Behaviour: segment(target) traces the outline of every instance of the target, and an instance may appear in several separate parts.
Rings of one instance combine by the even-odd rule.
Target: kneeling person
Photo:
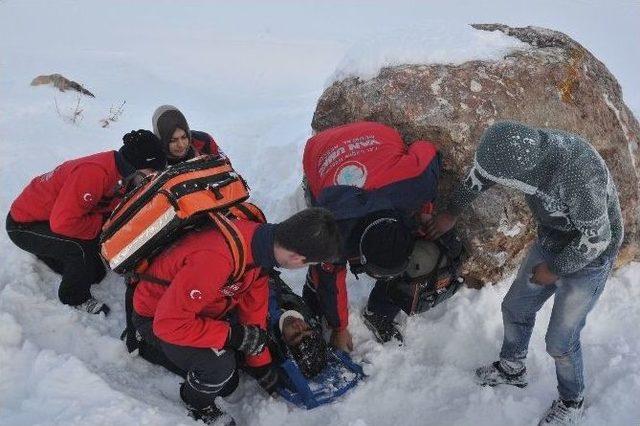
[[[456,293],[464,281],[459,275],[464,251],[462,243],[453,230],[433,241],[417,239],[405,269],[401,274],[378,282],[382,294],[390,301],[389,316],[394,317],[402,310],[408,315],[424,312],[445,301]],[[384,323],[368,324],[368,322],[375,321],[375,317],[364,317],[365,324],[375,333],[389,326]],[[382,336],[376,335],[377,339],[382,340]]]
[[[355,275],[364,273],[377,280],[363,313],[363,319],[372,330],[379,341],[402,340],[402,335],[393,318],[400,310],[386,295],[386,280],[402,273],[406,267],[424,217],[431,212],[436,197],[440,170],[440,156],[434,144],[428,141],[414,141],[407,147],[398,131],[381,123],[369,122],[357,122],[327,129],[315,135],[306,142],[303,158],[305,194],[309,205],[327,208],[335,215],[343,238],[341,258],[333,264],[311,265],[303,295],[307,304],[324,317],[332,330],[331,343],[336,347],[345,351],[353,350],[352,339],[348,327],[349,307],[346,284],[347,264]]]
[[[104,279],[105,268],[100,257],[98,240],[103,223],[113,210],[129,184],[133,183],[138,171],[162,170],[167,163],[160,142],[151,132],[140,130],[130,132],[123,137],[123,146],[117,151],[108,151],[68,161],[51,171],[33,179],[12,204],[6,223],[8,236],[18,247],[35,255],[55,272],[63,275],[57,295],[62,303],[80,308],[94,314],[109,312],[109,307],[91,297],[90,287]]]
[[[155,258],[145,272],[146,277],[137,284],[133,302],[134,308],[133,321],[138,331],[146,341],[155,344],[172,364],[185,374],[186,380],[179,391],[194,418],[212,422],[224,415],[214,403],[215,397],[230,395],[238,385],[237,351],[245,355],[246,368],[268,392],[273,392],[278,381],[278,371],[272,367],[270,350],[264,348],[267,342],[268,281],[270,269],[276,267],[291,269],[303,267],[309,263],[331,260],[338,255],[340,240],[336,224],[330,212],[318,208],[305,210],[278,224],[263,224],[242,220],[233,221],[246,244],[247,269],[237,282],[230,282],[234,267],[232,254],[226,240],[219,230],[210,228],[192,232],[182,238]],[[238,320],[234,324],[228,320],[231,313]],[[166,280],[170,285],[160,284]]]

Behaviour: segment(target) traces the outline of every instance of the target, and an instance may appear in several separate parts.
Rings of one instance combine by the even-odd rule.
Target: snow
[[[602,60],[620,81],[629,107],[640,112],[640,57],[637,52],[640,10],[636,2],[550,0],[532,3],[501,0],[486,2],[348,2],[328,1],[268,2],[136,1],[0,1],[0,183],[0,211],[4,212],[31,177],[49,170],[65,160],[119,146],[122,134],[132,129],[149,128],[153,109],[168,102],[183,109],[193,129],[211,132],[252,186],[255,199],[275,222],[302,207],[300,162],[315,104],[323,88],[339,75],[370,75],[383,65],[429,61],[455,62],[501,54],[517,46],[515,41],[497,33],[475,32],[465,24],[491,22],[552,27],[570,34]],[[526,389],[478,388],[471,379],[474,368],[497,357],[502,333],[500,302],[508,288],[509,280],[480,291],[465,289],[444,305],[422,315],[406,319],[406,347],[376,344],[358,316],[372,283],[363,279],[349,282],[356,359],[363,361],[370,378],[337,403],[306,412],[262,396],[251,379],[241,383],[242,398],[227,407],[241,425],[336,424],[363,426],[394,424],[531,425],[556,396],[553,363],[544,350],[544,334],[551,306],[544,306],[532,339],[529,361],[531,383]],[[91,317],[58,303],[56,293],[58,277],[0,235],[0,425],[135,425],[196,424],[186,417],[177,393],[178,378],[127,353],[118,338],[123,326],[123,284],[114,274],[93,289],[95,296],[108,302],[113,310],[110,318]],[[634,263],[615,273],[583,332],[588,400],[587,425],[625,425],[639,422],[640,368],[640,306],[640,264]],[[78,97],[44,86],[28,86],[34,76],[56,72],[85,85],[97,98],[81,98],[82,119],[76,126],[65,122],[55,109],[66,115]],[[102,129],[99,121],[126,100],[121,119]],[[305,272],[285,273],[286,280],[299,292]]]
[[[374,77],[382,67],[407,64],[425,64],[434,63],[457,64],[472,60],[499,59],[515,50],[530,49],[529,45],[498,31],[488,32],[475,30],[469,26],[461,25],[451,26],[446,23],[434,20],[413,28],[404,26],[400,29],[394,30],[389,29],[351,47],[337,67],[330,81],[340,80],[352,76],[368,79]],[[480,83],[472,82],[471,90],[476,92],[481,90]]]

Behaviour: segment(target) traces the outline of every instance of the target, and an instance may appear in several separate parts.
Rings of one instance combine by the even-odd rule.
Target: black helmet
[[[360,261],[365,272],[374,278],[389,278],[401,274],[406,268],[415,243],[415,239],[410,229],[398,214],[388,211],[379,213],[366,219],[359,243]]]

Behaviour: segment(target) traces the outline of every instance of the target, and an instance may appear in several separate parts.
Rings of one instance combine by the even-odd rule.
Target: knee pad
[[[213,404],[217,396],[226,396],[231,394],[237,387],[239,383],[239,376],[237,370],[233,370],[229,376],[215,383],[208,382],[199,377],[197,373],[192,370],[187,373],[185,382],[181,385],[180,392],[181,399],[188,405],[198,408],[206,407]]]

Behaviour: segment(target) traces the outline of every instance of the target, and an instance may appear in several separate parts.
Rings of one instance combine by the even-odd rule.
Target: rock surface
[[[334,83],[321,95],[311,125],[316,131],[358,120],[378,121],[396,127],[408,143],[420,139],[430,140],[436,143],[444,156],[444,168],[440,188],[440,205],[446,205],[448,195],[469,167],[480,136],[487,126],[500,119],[515,119],[535,126],[557,128],[580,134],[592,143],[608,164],[618,188],[624,216],[626,234],[618,266],[640,258],[640,184],[640,125],[623,101],[621,88],[606,66],[578,43],[563,33],[536,27],[514,28],[499,24],[472,25],[480,31],[501,31],[528,44],[528,48],[514,51],[499,60],[466,62],[459,65],[440,64],[406,65],[383,68],[376,77],[365,81],[353,76]],[[514,271],[529,243],[534,239],[536,230],[523,197],[514,191],[503,188],[493,188],[475,201],[459,222],[461,234],[465,240],[471,255],[463,269],[472,282],[494,282]]]

